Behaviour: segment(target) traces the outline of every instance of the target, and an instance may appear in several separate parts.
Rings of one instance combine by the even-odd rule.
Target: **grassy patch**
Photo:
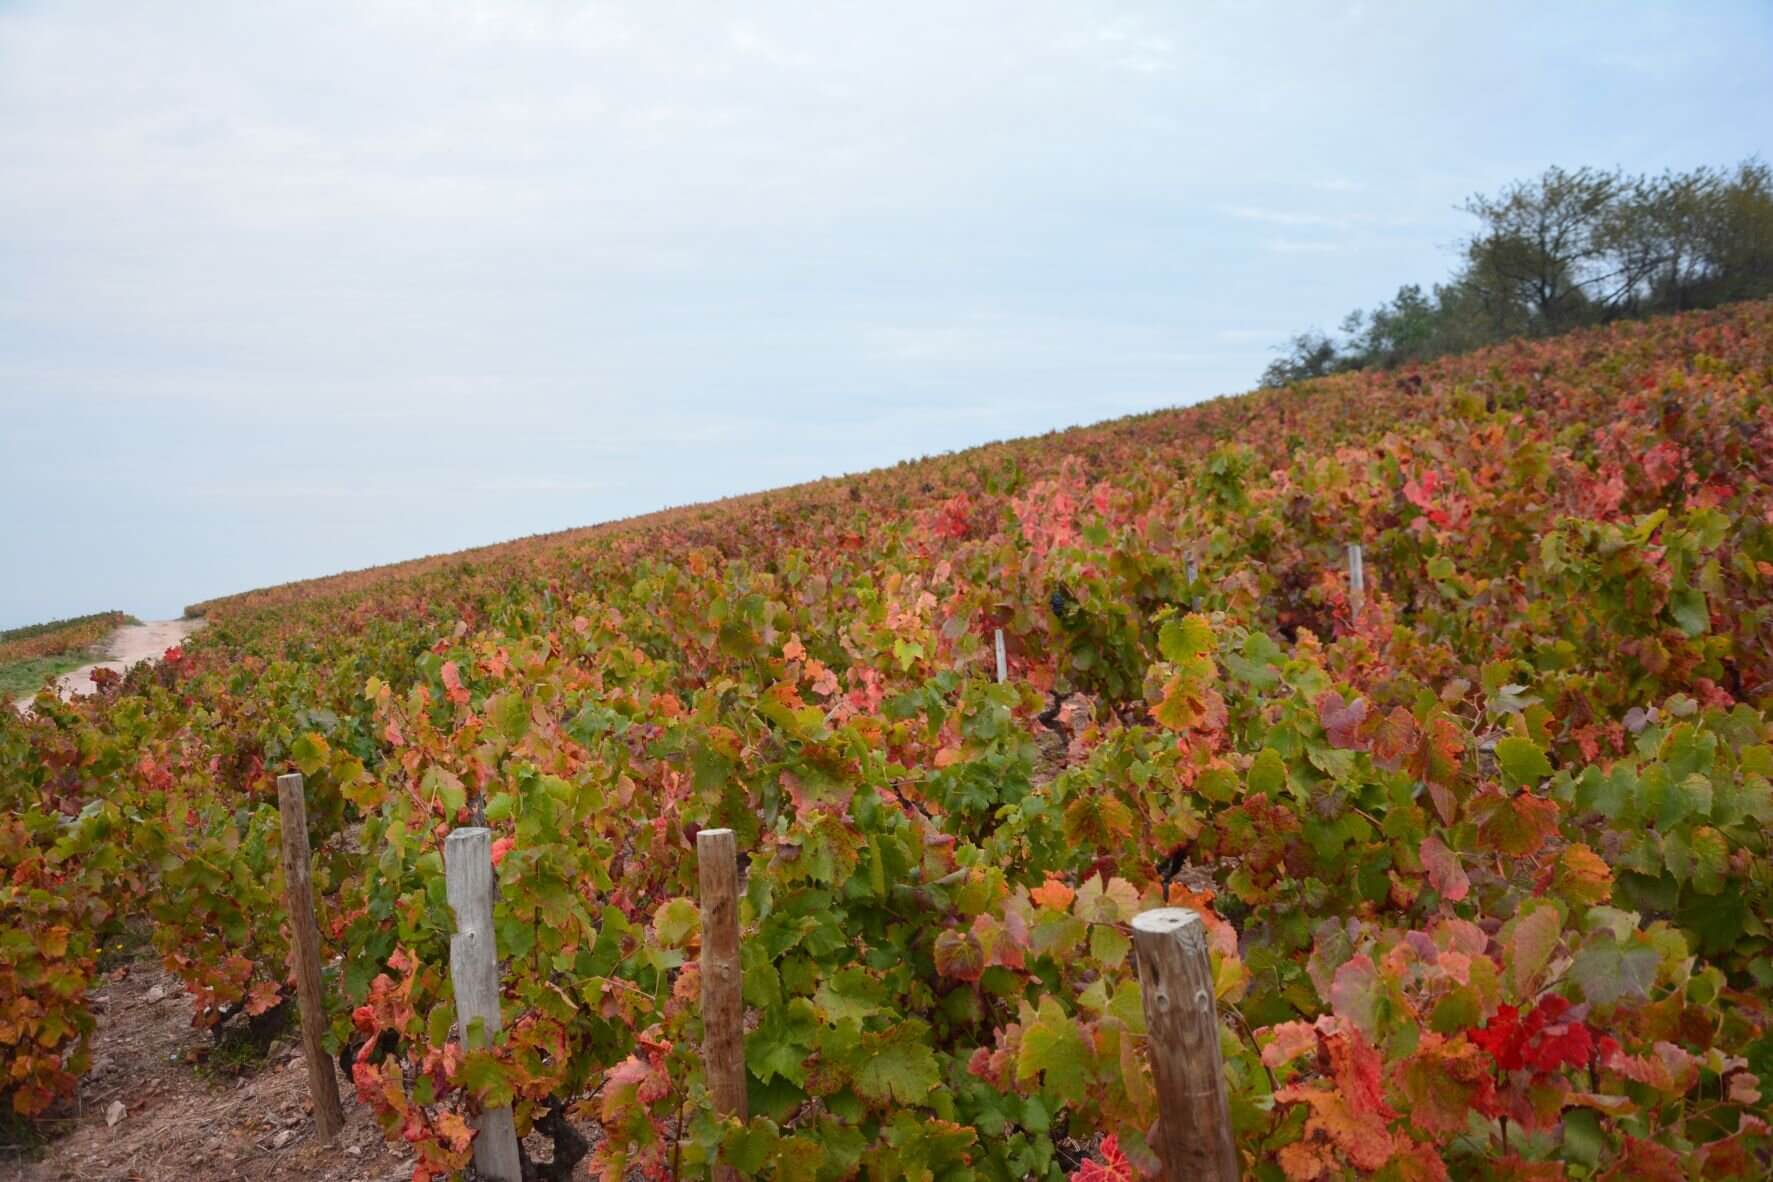
[[[132,917],[119,924],[114,931],[107,932],[99,950],[98,969],[101,974],[107,974],[122,966],[139,960],[151,963],[154,959],[151,941],[153,925],[144,918]]]
[[[122,612],[114,611],[0,631],[0,693],[31,697],[49,680],[76,668],[103,659],[104,644],[116,628],[140,621]]]
[[[235,1012],[211,1031],[213,1042],[206,1048],[198,1048],[193,1057],[193,1065],[199,1074],[213,1081],[232,1079],[254,1072],[265,1063],[277,1037],[297,1027],[295,1006],[286,999],[265,1013],[251,1017]]]
[[[101,659],[103,655],[96,648],[89,651],[29,659],[0,665],[0,694],[11,694],[16,697],[31,697],[51,678]]]

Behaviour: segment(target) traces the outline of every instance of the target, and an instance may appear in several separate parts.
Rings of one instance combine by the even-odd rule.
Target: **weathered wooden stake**
[[[492,911],[494,880],[488,828],[473,827],[454,830],[447,838],[444,848],[447,900],[455,915],[456,930],[451,940],[451,978],[454,990],[459,1033],[466,1049],[487,1047],[501,1027],[499,974]],[[475,1122],[474,1163],[479,1176],[489,1182],[521,1182],[521,1169],[512,1111],[507,1107],[482,1112]]]
[[[1004,635],[1002,628],[997,628],[995,632],[996,679],[998,683],[1004,683],[1007,679],[1007,665]]]
[[[1351,543],[1347,549],[1350,579],[1350,594],[1351,618],[1358,621],[1364,601],[1365,584],[1362,546],[1358,543]]]
[[[334,1063],[321,1042],[327,1028],[321,976],[321,944],[314,912],[310,851],[306,820],[303,775],[292,773],[279,776],[277,782],[281,821],[281,849],[291,930],[290,965],[296,981],[302,1041],[317,1131],[322,1144],[332,1144],[344,1122]]]
[[[1237,1182],[1240,1163],[1233,1142],[1205,927],[1200,914],[1187,908],[1158,908],[1136,915],[1132,927],[1159,1109],[1159,1127],[1156,1148],[1165,1168],[1164,1182]]]
[[[732,829],[702,829],[697,835],[701,904],[701,1008],[704,1026],[703,1053],[707,1083],[718,1115],[748,1118],[737,908],[738,888],[735,838]],[[739,1176],[731,1167],[718,1166],[714,1175],[716,1182],[736,1182]]]

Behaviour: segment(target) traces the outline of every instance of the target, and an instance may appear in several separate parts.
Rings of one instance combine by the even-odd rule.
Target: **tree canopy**
[[[1553,166],[1534,179],[1511,182],[1494,195],[1474,194],[1461,207],[1478,221],[1477,230],[1460,244],[1461,262],[1449,279],[1427,291],[1412,282],[1370,311],[1357,309],[1344,318],[1337,338],[1313,329],[1294,336],[1260,377],[1263,386],[1281,386],[1351,369],[1396,366],[1465,350],[1510,337],[1551,335],[1586,324],[1703,307],[1773,294],[1773,168],[1753,157],[1730,169],[1702,168],[1653,176]]]

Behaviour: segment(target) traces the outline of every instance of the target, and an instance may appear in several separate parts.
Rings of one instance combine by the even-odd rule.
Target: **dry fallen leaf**
[[[113,1100],[107,1108],[105,1116],[107,1127],[114,1127],[124,1118],[127,1113],[126,1105],[121,1100]]]

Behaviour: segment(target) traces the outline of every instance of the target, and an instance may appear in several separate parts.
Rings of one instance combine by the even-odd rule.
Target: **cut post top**
[[[443,850],[448,902],[456,912],[457,938],[470,931],[491,932],[491,900],[495,891],[495,872],[491,860],[491,831],[483,826],[455,829],[447,836]]]
[[[1132,921],[1132,926],[1136,931],[1157,934],[1176,932],[1193,925],[1204,924],[1200,913],[1192,909],[1179,907],[1165,907],[1146,910],[1136,915]]]
[[[281,774],[277,776],[277,786],[281,790],[288,786],[300,790],[303,785],[303,777],[300,772]]]
[[[733,832],[730,828],[706,828],[698,831],[697,838],[698,845],[724,839],[732,836]]]

